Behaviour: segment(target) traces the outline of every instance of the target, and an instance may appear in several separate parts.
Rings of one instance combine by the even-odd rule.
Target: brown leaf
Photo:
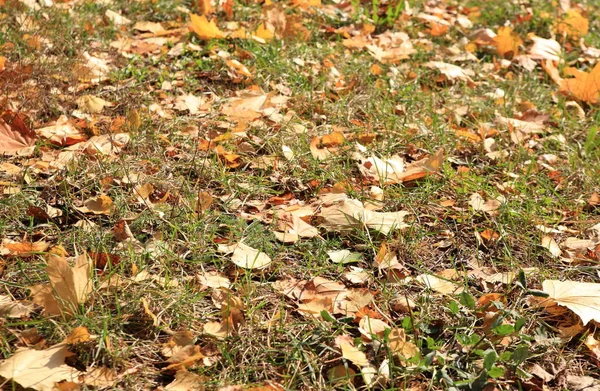
[[[90,213],[98,215],[110,215],[114,210],[114,205],[112,199],[108,196],[103,194],[93,198],[88,199],[84,202],[84,206],[80,207],[75,207],[75,209],[83,213]]]
[[[209,380],[203,376],[198,375],[184,370],[178,370],[175,375],[175,379],[169,384],[165,388],[166,391],[204,391],[206,388],[204,384]]]
[[[3,243],[0,247],[0,254],[13,256],[24,257],[29,257],[41,253],[45,252],[48,248],[50,244],[44,241],[39,241],[35,242],[31,242],[9,243]]]
[[[32,154],[34,150],[34,145],[37,137],[35,133],[25,124],[23,115],[9,111],[7,111],[0,117],[0,155],[11,155],[28,156]]]

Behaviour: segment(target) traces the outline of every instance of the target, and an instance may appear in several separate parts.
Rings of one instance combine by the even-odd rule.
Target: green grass
[[[575,314],[551,315],[529,302],[545,278],[597,282],[598,252],[581,262],[561,262],[541,246],[542,232],[535,226],[566,227],[570,230],[553,236],[562,246],[567,237],[589,238],[588,229],[598,222],[598,210],[585,203],[599,189],[598,108],[584,105],[585,119],[571,113],[558,89],[539,67],[531,73],[516,66],[492,70],[498,56],[481,48],[476,51],[479,61],[464,65],[475,71],[478,85],[437,82],[439,72],[422,66],[426,61],[450,61],[443,51],[471,33],[454,25],[443,37],[428,37],[424,21],[374,17],[372,6],[383,7],[387,2],[363,4],[345,19],[318,11],[302,11],[289,5],[286,12],[301,15],[312,34],[310,40],[277,40],[265,45],[249,39],[203,41],[188,33],[180,41],[197,45],[174,58],[165,52],[124,57],[108,44],[119,36],[131,36],[131,26],[120,29],[105,19],[106,7],[90,0],[74,6],[70,13],[55,6],[33,12],[7,1],[0,9],[0,53],[11,67],[33,66],[26,81],[0,79],[2,107],[25,113],[35,129],[63,114],[72,118],[78,96],[93,94],[116,104],[86,123],[88,135],[109,133],[112,119],[139,111],[141,126],[126,128],[132,140],[118,156],[83,156],[56,173],[32,164],[60,148],[40,141],[32,158],[5,158],[26,170],[17,176],[0,171],[0,239],[43,241],[63,246],[71,255],[85,251],[118,256],[118,261],[92,273],[93,293],[72,317],[43,315],[40,307],[26,318],[0,318],[0,359],[9,359],[22,344],[18,336],[33,326],[46,341],[45,347],[61,342],[75,327],[84,326],[97,338],[69,347],[74,354],[68,363],[80,370],[105,366],[123,375],[110,388],[123,390],[164,388],[175,378],[161,349],[176,331],[190,330],[196,345],[216,352],[212,365],[194,364],[188,371],[207,377],[206,389],[237,385],[248,387],[275,382],[285,389],[356,389],[366,385],[358,367],[342,357],[335,338],[348,335],[377,369],[387,361],[390,379],[381,389],[482,389],[486,383],[505,389],[530,387],[532,363],[549,370],[553,360],[566,359],[569,368],[546,385],[560,390],[564,375],[600,375],[583,342],[594,326],[569,339],[558,339],[561,326],[578,323]],[[331,133],[334,128],[342,128],[347,138],[375,132],[367,153],[383,157],[399,154],[412,162],[444,148],[447,156],[439,172],[413,183],[384,185],[383,212],[409,210],[410,228],[385,237],[375,231],[355,230],[345,235],[320,229],[320,236],[282,245],[273,234],[278,222],[268,199],[291,192],[297,200],[310,204],[335,185],[350,183],[349,196],[366,202],[370,185],[363,182],[349,151],[321,162],[313,158],[309,147],[313,137]],[[363,260],[356,264],[372,277],[363,287],[376,296],[366,310],[404,332],[420,353],[406,362],[394,357],[388,334],[373,343],[361,338],[357,318],[334,314],[322,321],[301,315],[297,303],[273,290],[275,281],[321,277],[340,282],[350,266],[331,263],[326,252],[341,249],[362,253]],[[199,138],[180,133],[187,127],[196,125],[203,140],[225,133],[226,116],[217,110],[224,100],[255,84],[266,92],[289,89],[290,99],[281,114],[296,113],[280,125],[267,119],[247,124],[246,135],[219,143],[241,157],[241,166],[229,169],[214,152],[199,150]],[[348,50],[333,29],[366,21],[377,25],[377,34],[389,28],[432,41],[432,50],[420,46],[416,54],[396,64],[380,64],[382,75],[374,75],[369,68],[376,62],[365,50]],[[243,303],[244,325],[222,341],[204,332],[204,323],[221,320],[221,311],[215,304],[215,289],[200,286],[197,275],[218,270],[232,282],[229,292]],[[0,257],[0,293],[21,300],[29,298],[31,285],[48,282],[46,253],[25,257]],[[183,6],[195,12],[193,1],[130,2],[117,0],[107,7],[134,21],[160,21],[168,28],[183,27],[189,22]],[[523,112],[524,101],[550,117],[546,131],[519,145],[512,141],[509,130],[493,122],[498,116],[513,117]],[[72,70],[85,52],[108,54],[115,68],[106,82],[79,91]],[[496,28],[525,14],[522,7],[511,2],[449,2],[459,7],[480,7],[473,28]],[[214,111],[200,117],[174,111],[172,118],[161,118],[145,108],[155,102],[167,106],[180,94],[214,94]],[[217,246],[241,241],[274,259],[272,266],[260,272],[236,268]],[[549,38],[556,6],[534,0],[532,18],[513,25],[524,40],[529,32]],[[439,295],[413,278],[424,273],[440,274],[447,269],[456,269],[463,295]],[[410,275],[403,282],[390,281],[374,262],[384,240]],[[537,272],[507,285],[486,282],[471,274],[476,265],[501,273],[536,266]],[[496,130],[494,141],[508,156],[490,160],[482,144],[458,136],[456,130],[476,132],[484,127]],[[171,197],[151,209],[135,200],[133,174]],[[99,193],[108,195],[116,206],[112,215],[85,215],[74,208]],[[262,20],[260,4],[235,3],[235,18],[250,31]],[[502,196],[507,200],[494,215],[473,211],[468,202],[476,191],[487,200]],[[218,52],[225,51],[252,70],[252,80],[234,81]],[[143,249],[118,243],[112,229],[124,218]],[[150,278],[107,290],[100,283],[111,276],[134,277],[134,270],[149,272]],[[36,24],[30,33],[52,44],[33,49],[19,27],[24,14]],[[597,5],[588,4],[590,31],[584,42],[598,45]],[[45,220],[27,215],[29,206],[60,208],[62,216]],[[200,214],[193,209],[198,191],[209,191],[215,199],[210,209]],[[493,311],[479,309],[477,300],[489,293],[501,293],[502,300]],[[340,365],[357,374],[333,385],[329,372]],[[331,62],[352,88],[337,90],[326,61]],[[393,304],[406,296],[418,305],[408,313]],[[568,65],[584,69],[576,43]],[[3,194],[8,182],[22,186],[19,194]],[[497,241],[477,239],[487,229],[499,234]],[[487,95],[500,88],[506,93],[502,103]],[[161,91],[163,81],[182,82],[174,90]],[[283,157],[282,145],[291,148],[296,158],[290,162]],[[543,154],[556,155],[558,161],[544,164]],[[256,162],[264,158],[276,163],[262,168]],[[424,9],[419,2],[409,2],[417,14]],[[456,108],[466,106],[467,113],[456,118]],[[143,298],[158,322],[144,311]],[[19,389],[7,380],[2,389]],[[95,223],[88,231],[77,222]],[[565,143],[551,139],[559,134],[567,138]],[[152,253],[147,244],[164,250]]]

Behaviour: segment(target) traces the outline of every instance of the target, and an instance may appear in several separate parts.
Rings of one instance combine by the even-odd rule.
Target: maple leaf
[[[580,71],[573,68],[566,68],[565,73],[575,77],[573,78],[562,79],[560,87],[561,92],[593,105],[598,104],[600,92],[600,63],[597,63],[590,73]]]
[[[34,150],[34,146],[36,139],[36,134],[25,124],[23,115],[9,111],[7,111],[0,117],[0,155],[11,155],[28,156],[32,154]]]
[[[34,303],[41,305],[45,308],[45,312],[51,315],[70,314],[74,313],[79,305],[84,303],[92,290],[92,286],[90,281],[91,273],[91,262],[88,256],[84,253],[74,259],[74,265],[71,267],[68,260],[62,256],[54,255],[50,255],[46,270],[50,280],[50,285],[42,284],[31,287],[32,294]]]
[[[189,29],[196,34],[199,38],[203,40],[218,39],[225,38],[226,34],[217,27],[215,20],[208,21],[205,15],[198,15],[191,13],[190,16],[191,20],[191,24],[189,25]]]
[[[585,36],[589,31],[589,23],[588,19],[583,16],[580,12],[574,9],[569,9],[565,14],[561,22],[557,25],[556,29],[558,34],[562,35],[566,35],[575,39]]]
[[[496,48],[497,54],[504,58],[509,57],[515,57],[518,53],[519,47],[523,42],[517,33],[513,32],[511,28],[507,26],[503,26],[498,29],[498,35],[493,38],[492,43]]]

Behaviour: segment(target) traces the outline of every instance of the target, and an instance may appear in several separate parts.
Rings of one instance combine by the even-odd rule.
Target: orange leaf
[[[188,28],[195,33],[200,39],[205,40],[225,38],[226,34],[218,28],[216,24],[214,19],[209,22],[204,15],[199,16],[192,13],[191,15],[190,13],[191,23]]]
[[[496,48],[497,54],[503,57],[513,57],[517,55],[519,47],[523,42],[519,36],[519,35],[512,31],[511,27],[503,26],[498,29],[498,35],[494,38],[492,43]]]
[[[578,11],[574,9],[570,9],[565,15],[563,19],[557,26],[557,33],[561,35],[566,35],[575,39],[584,36],[588,33],[589,29],[589,23],[588,19],[581,15]]]
[[[569,68],[564,72],[575,77],[562,80],[560,91],[590,104],[596,104],[599,102],[600,86],[600,62],[592,70],[592,71],[588,73],[577,70],[573,68]]]

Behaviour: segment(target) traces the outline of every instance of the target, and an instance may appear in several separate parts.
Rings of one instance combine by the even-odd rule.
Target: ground
[[[600,27],[598,2],[503,1],[367,1],[296,0],[286,1],[75,0],[0,0],[0,326],[0,384],[2,389],[229,390],[365,389],[408,390],[469,389],[600,390],[600,343],[594,338],[600,317],[600,195],[600,109]]]

